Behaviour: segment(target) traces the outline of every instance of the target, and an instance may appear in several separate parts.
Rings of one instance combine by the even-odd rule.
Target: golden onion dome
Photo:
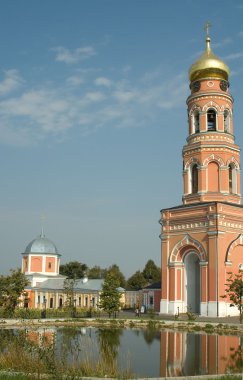
[[[204,52],[196,62],[192,64],[189,70],[189,78],[191,82],[205,78],[211,77],[216,78],[227,80],[229,76],[230,72],[229,68],[221,59],[214,55],[211,49],[210,42],[211,40],[207,32],[206,41],[206,48]]]

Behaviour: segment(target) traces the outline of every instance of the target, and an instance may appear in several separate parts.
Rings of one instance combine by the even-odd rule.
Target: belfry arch
[[[194,239],[189,235],[187,235],[177,243],[173,249],[170,256],[169,262],[170,264],[175,263],[181,263],[183,262],[183,258],[187,251],[190,250],[196,252],[199,258],[199,261],[205,262],[207,259],[205,250],[200,242]]]
[[[201,269],[203,266],[207,266],[207,258],[205,250],[201,243],[190,236],[188,234],[176,244],[171,253],[169,260],[169,264],[170,280],[176,283],[181,283],[181,300],[179,308],[184,312],[190,311],[199,314],[201,309]]]

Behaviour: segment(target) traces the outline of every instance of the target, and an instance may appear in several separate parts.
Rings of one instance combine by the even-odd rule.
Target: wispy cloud
[[[75,70],[57,84],[48,82],[30,89],[27,82],[21,89],[20,85],[23,81],[17,72],[11,71],[5,73],[5,78],[0,86],[0,92],[7,94],[4,99],[0,100],[0,143],[20,145],[37,144],[41,141],[48,139],[52,141],[61,141],[72,136],[92,134],[98,129],[106,127],[119,128],[129,127],[150,126],[160,118],[161,110],[176,108],[182,106],[187,93],[187,87],[186,74],[172,75],[167,76],[174,79],[164,79],[162,67],[151,72],[147,73],[135,80],[131,74],[129,79],[121,69],[120,74],[116,73],[116,80],[109,79],[109,72],[97,76],[98,69]],[[10,90],[18,89],[18,92],[13,94]]]
[[[168,109],[177,107],[183,103],[187,93],[188,89],[188,85],[186,80],[186,76],[183,74],[178,74],[171,80],[165,80],[167,81],[157,83],[151,87],[148,87],[140,96],[139,100],[142,104],[146,104],[149,106],[154,103],[158,108]],[[156,77],[158,75],[157,71]]]
[[[241,75],[241,74],[243,71],[243,67],[239,67],[238,69],[235,69],[231,71],[231,76],[236,76]]]
[[[225,60],[235,60],[243,57],[243,52],[239,52],[237,53],[232,53],[224,57]]]
[[[0,81],[0,95],[2,96],[10,93],[18,89],[23,82],[23,80],[20,76],[17,70],[7,70],[9,71],[5,71],[5,77],[1,83]]]
[[[24,93],[19,97],[13,98],[0,102],[0,125],[3,120],[9,123],[18,121],[17,122],[22,128],[31,130],[34,126],[33,133],[37,127],[44,132],[48,132],[57,133],[71,127],[70,120],[68,116],[68,112],[70,109],[68,101],[60,98],[54,91],[42,90],[37,91],[33,90]]]
[[[60,46],[58,47],[52,48],[52,50],[56,52],[56,55],[55,60],[61,62],[63,62],[67,64],[74,64],[86,59],[87,59],[97,54],[96,53],[96,52],[92,46],[81,47],[76,49],[72,51],[64,47]]]
[[[212,47],[215,48],[219,48],[223,47],[232,43],[232,39],[229,37],[227,37],[221,41],[217,43],[212,43]]]
[[[129,102],[134,99],[136,98],[136,91],[129,90],[127,91],[115,91],[114,93],[114,97],[119,101],[117,102],[125,103]]]
[[[75,75],[72,75],[66,79],[66,83],[71,86],[75,86],[73,87],[79,86],[84,83],[84,77],[81,75],[73,74]]]
[[[109,79],[105,77],[99,77],[95,79],[94,82],[97,86],[101,86],[110,87],[112,85],[112,81]]]
[[[94,92],[87,92],[82,99],[81,98],[80,104],[84,106],[87,106],[94,103],[102,102],[106,98],[105,94],[102,93],[97,91],[92,91]]]
[[[243,31],[240,31],[238,34],[239,37],[243,37]]]

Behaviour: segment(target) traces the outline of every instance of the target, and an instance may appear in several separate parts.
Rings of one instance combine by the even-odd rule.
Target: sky
[[[234,98],[234,131],[237,143],[243,147],[243,0],[203,0],[26,0],[0,0],[0,235],[1,273],[5,274],[12,268],[21,267],[21,256],[29,242],[40,234],[43,224],[45,235],[55,243],[61,255],[61,263],[77,260],[91,267],[97,264],[104,268],[116,263],[127,278],[142,268],[150,258],[160,265],[160,209],[180,205],[183,191],[181,151],[187,136],[187,117],[186,100],[189,94],[188,69],[205,49],[204,23],[209,20],[212,25],[210,30],[213,52],[228,64],[231,70],[230,91]]]

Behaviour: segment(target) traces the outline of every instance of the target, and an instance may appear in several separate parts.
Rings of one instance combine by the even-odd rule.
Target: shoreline
[[[0,319],[0,329],[14,328],[41,327],[80,327],[113,328],[136,328],[147,329],[147,328],[159,330],[169,329],[182,331],[214,333],[237,334],[243,334],[243,324],[228,322],[230,323],[208,321],[172,320],[140,318],[115,318],[117,319],[109,318],[48,318],[44,319]]]

